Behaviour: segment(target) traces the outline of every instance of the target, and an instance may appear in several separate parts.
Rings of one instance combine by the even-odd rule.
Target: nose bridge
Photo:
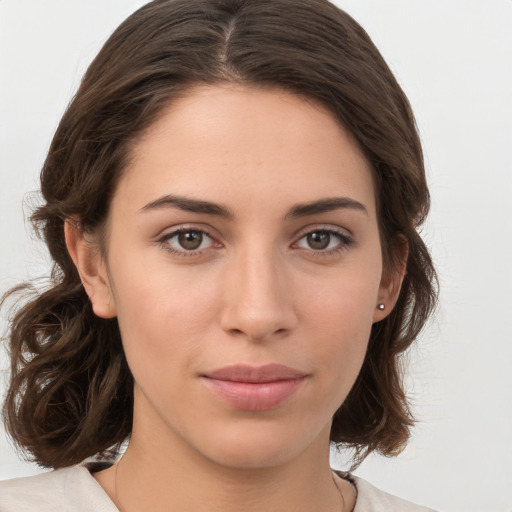
[[[225,301],[222,319],[223,328],[227,331],[239,333],[243,333],[252,340],[260,340],[277,333],[282,333],[292,329],[295,324],[296,320],[291,299],[288,278],[283,258],[273,246],[255,243],[239,249],[234,255],[227,271],[225,289]]]

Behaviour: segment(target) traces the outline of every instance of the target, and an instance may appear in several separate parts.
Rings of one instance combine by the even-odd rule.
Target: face
[[[384,278],[371,168],[353,139],[327,110],[312,102],[282,91],[223,86],[197,87],[171,105],[135,146],[133,161],[121,179],[112,202],[107,231],[106,261],[100,261],[97,277],[83,277],[96,314],[106,317],[117,315],[127,358],[136,383],[133,439],[156,438],[172,447],[226,466],[261,467],[285,463],[310,450],[328,450],[331,419],[353,385],[363,361],[372,324],[386,315],[376,307],[381,301],[391,308],[397,283]]]

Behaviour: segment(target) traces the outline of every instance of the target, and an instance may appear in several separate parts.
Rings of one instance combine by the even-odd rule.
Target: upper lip
[[[247,383],[261,383],[302,378],[306,376],[305,372],[280,364],[269,364],[261,366],[256,366],[237,364],[224,367],[207,372],[204,376],[211,379]]]

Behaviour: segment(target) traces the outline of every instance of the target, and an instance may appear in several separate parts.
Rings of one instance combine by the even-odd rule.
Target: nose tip
[[[232,270],[226,286],[225,302],[221,319],[221,326],[225,331],[237,336],[244,336],[253,341],[260,341],[278,336],[284,336],[294,328],[297,322],[297,318],[292,303],[289,283],[285,272],[276,263],[251,260],[251,261],[239,266],[238,271]]]
[[[261,318],[253,318],[245,320],[243,328],[235,327],[225,329],[229,332],[235,335],[244,336],[253,341],[260,341],[273,336],[286,333],[288,329],[281,327],[274,328],[269,321]]]

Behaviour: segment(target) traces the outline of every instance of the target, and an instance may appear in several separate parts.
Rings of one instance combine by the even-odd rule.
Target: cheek
[[[347,386],[351,386],[357,375],[364,360],[373,322],[373,315],[375,310],[379,287],[378,267],[375,276],[368,278],[368,273],[353,272],[342,274],[337,278],[325,283],[322,287],[317,287],[307,295],[307,301],[304,305],[308,320],[307,325],[307,339],[316,341],[310,345],[314,351],[322,352],[321,362],[324,375],[330,375],[339,382],[345,382]]]
[[[159,369],[170,374],[169,369],[192,358],[199,340],[211,327],[213,318],[219,315],[216,309],[216,290],[208,280],[192,273],[172,270],[168,265],[155,263],[142,265],[125,260],[117,266],[112,278],[119,325],[127,358],[134,375],[141,372],[155,376]]]
[[[355,267],[348,267],[346,271],[341,271],[322,281],[309,283],[308,292],[302,294],[308,299],[303,303],[312,320],[317,319],[317,324],[319,329],[337,330],[341,333],[356,332],[360,329],[364,332],[369,331],[373,320],[373,314],[377,303],[380,281],[380,267],[376,266],[373,272],[363,263],[361,272]]]

